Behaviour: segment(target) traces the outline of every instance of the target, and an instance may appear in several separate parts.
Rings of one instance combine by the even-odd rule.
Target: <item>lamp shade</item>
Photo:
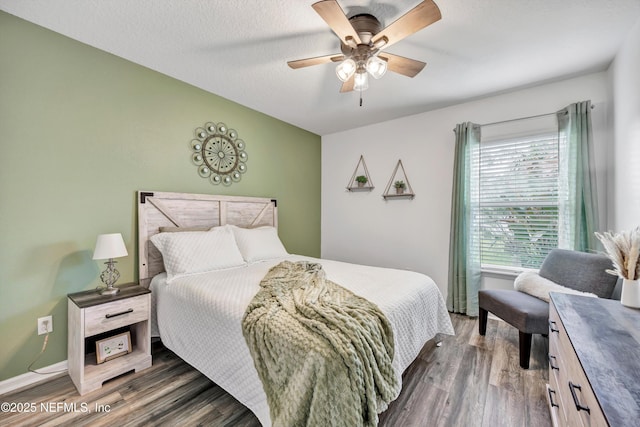
[[[103,234],[98,236],[93,256],[94,260],[115,258],[127,256],[128,254],[121,233],[113,233],[111,234]]]
[[[336,74],[341,81],[345,82],[351,78],[351,76],[355,73],[356,69],[356,64],[354,60],[349,58],[343,61],[337,65],[336,70]]]
[[[362,71],[364,72],[359,72],[355,74],[354,86],[354,90],[359,91],[363,91],[367,89],[368,87],[368,75],[366,71]]]
[[[372,56],[367,60],[366,65],[366,70],[376,79],[381,78],[385,73],[387,69],[387,61],[382,59],[377,56]]]

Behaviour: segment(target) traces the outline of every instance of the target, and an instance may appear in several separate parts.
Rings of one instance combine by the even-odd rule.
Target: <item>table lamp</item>
[[[105,263],[108,267],[100,274],[100,279],[107,287],[100,290],[100,294],[105,295],[114,295],[118,293],[120,289],[113,286],[115,282],[119,279],[120,274],[114,266],[115,263],[114,258],[123,257],[128,255],[121,233],[113,233],[111,234],[102,234],[98,236],[93,256],[93,260],[108,259]]]

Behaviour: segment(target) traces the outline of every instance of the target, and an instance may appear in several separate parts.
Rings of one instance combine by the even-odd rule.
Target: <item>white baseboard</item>
[[[45,367],[37,369],[38,372],[42,372],[42,374],[38,374],[33,372],[28,372],[24,374],[13,377],[0,382],[0,395],[2,395],[19,389],[66,374],[68,369],[68,364],[66,359],[64,361]]]

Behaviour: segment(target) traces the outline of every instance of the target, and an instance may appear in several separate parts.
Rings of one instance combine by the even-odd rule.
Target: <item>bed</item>
[[[152,289],[152,331],[160,337],[164,345],[228,392],[253,412],[264,426],[272,425],[267,398],[242,332],[241,321],[247,307],[260,288],[260,281],[271,268],[283,261],[306,261],[321,264],[327,278],[376,304],[388,319],[393,329],[394,347],[393,367],[400,382],[402,373],[416,357],[426,342],[439,333],[450,334],[454,333],[442,296],[434,282],[427,276],[414,272],[365,266],[288,254],[277,238],[277,201],[266,198],[204,195],[142,191],[138,195],[139,281]],[[202,252],[212,250],[219,265],[212,269],[177,268],[164,246],[164,241],[176,242],[177,236],[190,236],[212,227],[224,237],[229,229],[241,232],[234,235],[242,258],[240,263],[233,249],[208,248],[204,250],[191,240],[186,240],[191,261],[196,264]],[[165,272],[165,261],[156,246],[162,247],[170,267]],[[177,233],[169,237],[172,232],[185,230],[195,233]],[[206,239],[211,233],[201,232]]]

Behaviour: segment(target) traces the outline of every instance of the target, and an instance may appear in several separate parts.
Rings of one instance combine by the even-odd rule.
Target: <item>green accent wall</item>
[[[54,331],[50,336],[47,349],[34,368],[50,365],[67,359],[67,294],[97,287],[102,263],[91,259],[97,234],[122,232],[130,256],[119,259],[120,283],[136,280],[136,190],[144,190],[271,197],[278,200],[280,236],[289,252],[318,257],[320,253],[320,210],[321,137],[187,84],[4,13],[0,11],[0,343],[0,381],[27,372],[28,365],[40,352],[44,336],[37,336],[36,318],[52,314]],[[199,176],[191,158],[189,143],[194,129],[208,121],[223,122],[236,130],[247,145],[248,170],[240,182],[227,187],[214,185]]]

